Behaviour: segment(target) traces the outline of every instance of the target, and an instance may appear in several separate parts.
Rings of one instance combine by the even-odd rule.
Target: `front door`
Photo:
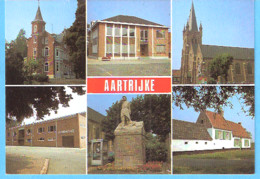
[[[140,47],[140,52],[142,57],[144,57],[148,56],[148,44],[141,44]]]
[[[73,148],[74,146],[74,136],[62,136],[62,146],[65,147],[69,147]]]
[[[61,63],[58,61],[56,61],[55,64],[55,78],[61,78]]]

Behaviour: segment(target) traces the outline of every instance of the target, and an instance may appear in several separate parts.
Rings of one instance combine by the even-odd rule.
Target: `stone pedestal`
[[[118,167],[136,167],[145,164],[146,160],[145,155],[145,145],[144,136],[145,134],[143,122],[139,122],[131,121],[130,125],[124,126],[121,122],[118,126],[114,132],[115,136],[114,148],[115,150],[115,166]]]

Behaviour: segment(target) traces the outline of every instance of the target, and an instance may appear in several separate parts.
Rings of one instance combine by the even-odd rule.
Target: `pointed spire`
[[[38,1],[38,8],[34,21],[43,21],[42,14],[41,16],[40,4],[39,0]]]
[[[196,19],[194,7],[193,0],[192,2],[192,6],[190,12],[189,19],[188,24],[189,22],[189,31],[198,31],[198,29]]]

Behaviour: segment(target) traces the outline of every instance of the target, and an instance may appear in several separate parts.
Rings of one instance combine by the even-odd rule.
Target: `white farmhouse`
[[[226,120],[223,116],[223,112],[220,114],[208,111],[203,111],[205,112],[201,112],[196,122],[196,123],[189,122],[177,120],[173,120],[173,130],[172,151],[175,152],[191,151],[208,150],[224,149],[241,148],[250,148],[251,144],[250,137],[247,131],[242,127],[241,123],[236,123]]]

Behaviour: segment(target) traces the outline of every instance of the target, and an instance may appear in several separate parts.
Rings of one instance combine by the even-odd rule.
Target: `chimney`
[[[239,125],[241,125],[241,122],[238,122]]]

